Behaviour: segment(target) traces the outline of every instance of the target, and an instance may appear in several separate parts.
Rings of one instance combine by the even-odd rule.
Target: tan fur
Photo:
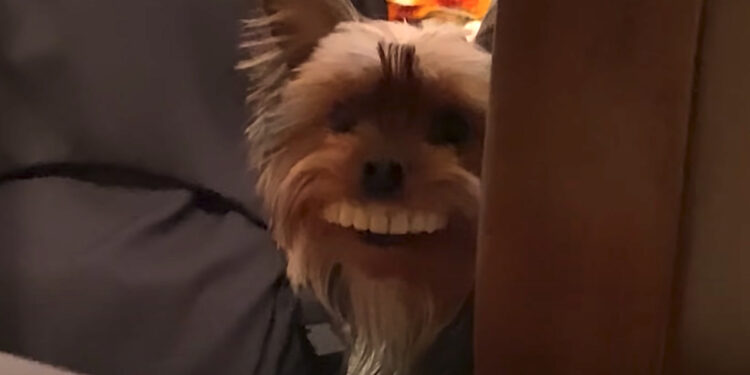
[[[490,55],[465,40],[462,29],[446,26],[430,29],[379,21],[340,23],[333,32],[321,39],[307,61],[294,69],[279,61],[282,51],[269,49],[264,56],[244,64],[253,83],[261,82],[248,95],[258,114],[248,129],[252,164],[260,173],[258,189],[269,211],[274,238],[288,256],[287,274],[295,287],[308,287],[347,328],[351,347],[349,375],[411,375],[412,368],[447,323],[451,321],[472,289],[474,254],[484,116],[489,90]],[[353,230],[335,226],[320,220],[323,206],[342,199],[368,204],[358,187],[361,165],[370,158],[383,155],[400,159],[409,167],[403,197],[392,205],[414,209],[434,209],[450,213],[450,225],[443,231],[414,238],[407,243],[384,248],[363,243]],[[473,139],[460,149],[425,143],[429,114],[445,105],[460,106],[473,123]],[[338,134],[329,131],[328,114],[339,103],[352,103],[358,121],[352,133]],[[388,50],[395,54],[393,65],[383,66]],[[399,69],[399,82],[383,81]],[[397,64],[413,64],[413,77],[404,69]],[[266,46],[262,41],[249,42],[252,48]],[[276,22],[272,19],[256,22],[257,26]]]

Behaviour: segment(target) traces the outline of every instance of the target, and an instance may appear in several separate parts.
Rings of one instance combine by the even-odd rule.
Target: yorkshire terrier
[[[343,327],[349,346],[348,375],[411,375],[440,332],[456,317],[473,289],[484,120],[488,104],[491,59],[488,43],[475,43],[459,25],[421,25],[365,19],[348,0],[264,0],[264,15],[244,22],[243,45],[251,57],[239,64],[251,81],[247,100],[253,114],[248,130],[251,163],[258,173],[258,190],[268,210],[273,238],[288,256],[287,276],[296,288],[309,288]]]

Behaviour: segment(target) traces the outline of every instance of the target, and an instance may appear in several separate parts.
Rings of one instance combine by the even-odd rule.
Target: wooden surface
[[[667,358],[667,373],[674,375],[702,375],[707,374],[750,375],[750,44],[750,0],[713,0],[706,3],[701,52],[699,60],[694,123],[690,139],[690,151],[683,237],[684,250],[681,256],[676,315]]]
[[[495,44],[493,95],[483,175],[484,201],[477,276],[476,375],[529,374],[660,374],[679,224],[687,127],[689,119],[694,56],[697,42],[700,0],[567,0],[501,0]]]

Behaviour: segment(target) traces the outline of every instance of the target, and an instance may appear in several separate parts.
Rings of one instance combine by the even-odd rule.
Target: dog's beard
[[[286,165],[280,163],[297,159],[290,154],[275,159],[261,176],[260,187],[272,211],[272,228],[275,238],[288,255],[288,276],[295,287],[308,287],[345,328],[350,350],[348,361],[349,374],[366,375],[377,374],[408,375],[440,332],[453,318],[468,296],[473,279],[473,222],[457,219],[453,229],[448,229],[435,240],[429,238],[411,245],[389,249],[374,248],[361,242],[354,230],[336,227],[321,220],[320,213],[330,197],[346,197],[342,161],[348,158],[346,145],[338,144],[322,148]],[[459,208],[463,217],[474,217],[478,198],[478,178],[448,160],[435,162],[443,168],[435,168],[431,177],[425,179],[433,189],[427,189],[444,204]],[[300,153],[306,152],[303,143],[290,149]]]
[[[356,269],[322,259],[307,257],[304,250],[289,255],[288,275],[299,285],[308,285],[343,327],[345,338],[349,343],[348,374],[407,374],[434,340],[447,322],[439,317],[433,297],[428,290],[417,288],[397,279],[375,279]]]

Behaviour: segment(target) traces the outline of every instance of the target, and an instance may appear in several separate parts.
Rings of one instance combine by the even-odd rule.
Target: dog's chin
[[[351,341],[350,373],[370,373],[361,370],[374,363],[381,364],[387,373],[409,373],[406,369],[413,365],[434,340],[439,331],[452,320],[469,295],[473,285],[476,221],[458,207],[445,205],[441,207],[422,204],[417,208],[409,208],[408,204],[356,203],[335,202],[326,204],[312,199],[295,225],[283,229],[296,228],[297,240],[289,253],[288,275],[293,282],[310,286],[325,305],[350,325]]]
[[[473,284],[475,223],[454,210],[408,209],[394,205],[387,207],[375,204],[367,204],[353,207],[335,203],[310,216],[304,232],[309,246],[292,255],[305,257],[298,262],[319,297],[351,325],[349,329],[353,332],[349,373],[381,373],[364,371],[375,362],[383,367],[384,373],[409,373],[408,369],[415,365],[440,332],[455,316],[468,297]],[[331,279],[342,286],[331,289]],[[332,291],[345,291],[343,296]]]

